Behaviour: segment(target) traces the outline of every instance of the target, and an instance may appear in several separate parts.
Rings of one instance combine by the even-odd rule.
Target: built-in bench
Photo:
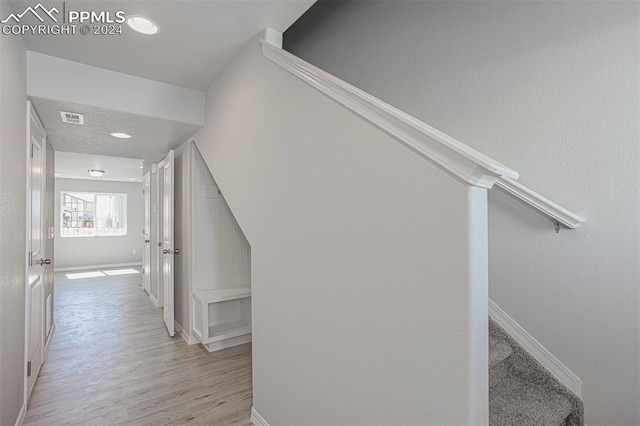
[[[193,304],[193,333],[204,346],[211,352],[234,346],[251,341],[251,288],[218,289],[196,290],[192,292]]]

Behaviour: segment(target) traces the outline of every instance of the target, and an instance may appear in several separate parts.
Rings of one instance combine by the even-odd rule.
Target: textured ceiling
[[[34,108],[44,127],[49,140],[56,151],[73,152],[104,156],[120,157],[156,161],[162,159],[170,149],[174,149],[198,131],[201,127],[167,120],[70,103],[39,99],[32,99]],[[61,120],[60,111],[84,114],[84,125],[65,124]],[[131,135],[132,139],[120,139],[110,136],[114,132],[123,132]]]
[[[135,182],[142,182],[142,160],[90,155],[57,151],[55,154],[55,168],[56,178],[96,180]],[[105,170],[105,174],[100,178],[91,178],[88,173],[89,169]]]
[[[67,0],[64,4],[64,10],[107,11],[115,12],[121,10],[128,15],[145,15],[161,25],[161,32],[154,36],[141,35],[122,24],[123,34],[107,35],[24,35],[27,49],[33,51],[132,75],[198,90],[205,90],[222,71],[227,67],[243,45],[252,37],[267,27],[283,32],[313,4],[315,0],[297,0],[275,1],[259,0],[203,1],[181,0],[166,1],[160,0],[148,1],[79,1]],[[11,1],[13,10],[18,14],[35,2],[31,0]],[[62,15],[63,1],[44,1],[40,3],[48,9],[55,6]],[[25,21],[34,17],[25,16]]]

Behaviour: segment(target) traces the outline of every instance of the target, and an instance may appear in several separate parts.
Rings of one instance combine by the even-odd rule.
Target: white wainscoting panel
[[[193,178],[193,186],[192,191],[194,199],[193,220],[193,259],[192,264],[193,290],[210,289],[242,288],[250,286],[251,278],[251,249],[244,235],[222,195],[199,151],[194,145],[192,152]]]

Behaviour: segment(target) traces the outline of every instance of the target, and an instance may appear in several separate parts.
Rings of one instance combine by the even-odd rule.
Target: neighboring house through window
[[[63,192],[61,194],[61,237],[113,236],[122,236],[127,234],[126,218],[127,212],[127,194]]]

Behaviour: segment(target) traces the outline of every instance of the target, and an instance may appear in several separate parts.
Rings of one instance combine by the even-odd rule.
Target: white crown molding
[[[571,391],[577,396],[582,399],[582,380],[568,368],[512,318],[491,300],[489,300],[489,316],[501,327],[523,348],[558,380],[563,385]]]
[[[423,157],[433,162],[468,184],[489,189],[500,177],[518,178],[518,173],[436,129],[326,72],[275,46],[266,41],[261,40],[263,55],[281,67],[314,87],[393,137]]]
[[[263,417],[258,413],[254,407],[251,408],[251,412],[250,421],[256,426],[269,426],[269,425]]]
[[[586,219],[562,207],[550,200],[517,182],[507,177],[503,177],[496,182],[496,186],[537,209],[571,229],[579,228],[582,223],[586,222]]]

